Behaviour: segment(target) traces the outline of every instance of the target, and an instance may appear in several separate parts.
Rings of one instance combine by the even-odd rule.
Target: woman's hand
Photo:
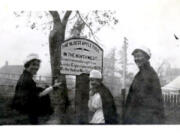
[[[52,91],[57,89],[61,87],[59,86],[62,86],[62,82],[56,82],[56,80],[54,85],[47,88],[39,94],[40,97],[44,96],[48,94]]]
[[[59,83],[55,83],[53,86],[54,89],[60,88],[61,85],[62,87],[62,82],[57,82]]]
[[[52,86],[55,91],[56,89],[61,87],[62,86],[62,82],[58,82],[56,79],[55,82],[53,86]]]

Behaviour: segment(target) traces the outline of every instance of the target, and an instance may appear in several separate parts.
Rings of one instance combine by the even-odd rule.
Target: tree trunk
[[[71,11],[67,11],[62,22],[61,23],[60,17],[57,11],[50,11],[51,16],[52,14],[54,25],[53,30],[50,32],[49,41],[50,58],[51,62],[52,81],[52,83],[53,85],[56,79],[59,82],[63,82],[63,83],[62,87],[58,89],[51,94],[51,97],[52,103],[54,107],[54,113],[52,117],[56,122],[53,124],[62,124],[66,123],[66,112],[68,105],[68,99],[66,82],[65,75],[62,75],[60,72],[60,59],[61,53],[60,55],[61,50],[59,49],[61,49],[60,45],[61,45],[65,38],[65,31],[67,22],[69,17],[71,13]]]

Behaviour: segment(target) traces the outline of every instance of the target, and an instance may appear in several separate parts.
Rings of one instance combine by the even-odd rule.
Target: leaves
[[[34,22],[31,26],[31,29],[33,29],[37,26],[36,25]]]
[[[19,28],[19,25],[16,25],[16,28]]]
[[[16,28],[20,28],[23,27],[23,24],[27,27],[28,27],[33,30],[38,30],[42,31],[45,35],[48,34],[50,33],[48,32],[52,29],[53,21],[52,23],[52,18],[49,13],[50,12],[44,11],[39,12],[41,11],[15,11],[17,12],[13,12],[13,13],[19,20],[22,24],[21,25],[17,24],[15,26]],[[23,20],[25,22],[23,23],[22,22]]]
[[[13,13],[16,17],[20,17],[20,14],[16,13],[18,12],[13,12]]]
[[[39,17],[38,15],[39,19],[40,19],[44,18],[43,17],[41,14]]]
[[[68,19],[68,23],[66,29],[66,35],[68,36],[72,36],[73,34],[71,33],[79,33],[78,35],[85,37],[84,36],[91,38],[93,37],[94,41],[99,44],[97,40],[99,38],[95,35],[104,27],[109,26],[113,28],[118,22],[118,20],[116,16],[114,11],[106,10],[102,11],[98,10],[94,10],[94,11],[83,12],[75,11],[72,12],[71,18]],[[18,18],[22,18],[27,26],[33,30],[39,30],[43,32],[45,34],[49,34],[49,31],[52,29],[53,23],[52,17],[48,11],[24,11],[20,11],[18,12],[14,12],[13,14]],[[62,20],[66,12],[67,11],[58,11],[57,13],[60,15],[61,19]],[[80,23],[80,18],[77,13],[79,12],[81,15],[81,21]],[[17,25],[14,27],[19,28],[22,26],[17,24]]]

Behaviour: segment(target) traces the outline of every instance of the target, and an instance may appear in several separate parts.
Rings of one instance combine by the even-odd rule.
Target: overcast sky
[[[159,62],[166,59],[170,62],[172,67],[180,67],[180,42],[174,38],[174,34],[180,37],[180,0],[165,0],[155,1],[153,0],[148,2],[141,1],[140,3],[132,1],[131,3],[126,2],[122,2],[115,8],[119,22],[114,28],[105,28],[100,31],[97,36],[98,36],[106,54],[108,53],[110,49],[114,47],[118,48],[122,47],[123,42],[123,38],[126,36],[128,39],[129,46],[128,55],[128,59],[133,63],[133,59],[130,54],[134,48],[143,45],[151,49],[152,55],[151,62],[153,66],[158,66]],[[0,52],[0,66],[4,65],[6,60],[11,65],[18,64],[18,65],[22,64],[27,54],[34,52],[39,54],[42,59],[42,65],[41,69],[39,73],[44,74],[50,71],[49,56],[48,44],[48,35],[46,35],[40,31],[31,30],[30,28],[25,27],[25,20],[16,18],[12,13],[12,9],[8,8],[4,8],[3,10],[0,10],[0,43],[1,47]],[[16,29],[16,24],[20,24],[22,26]]]

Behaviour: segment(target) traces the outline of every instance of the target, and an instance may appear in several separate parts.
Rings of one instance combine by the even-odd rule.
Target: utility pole
[[[125,36],[124,38],[123,51],[123,75],[122,88],[121,92],[122,98],[122,119],[124,120],[125,107],[126,95],[126,76],[127,62],[127,50],[128,40]]]
[[[125,37],[124,36],[124,40],[123,51],[123,78],[122,89],[125,89],[126,87],[126,76],[127,62],[127,49],[128,41],[127,43],[128,39]]]

